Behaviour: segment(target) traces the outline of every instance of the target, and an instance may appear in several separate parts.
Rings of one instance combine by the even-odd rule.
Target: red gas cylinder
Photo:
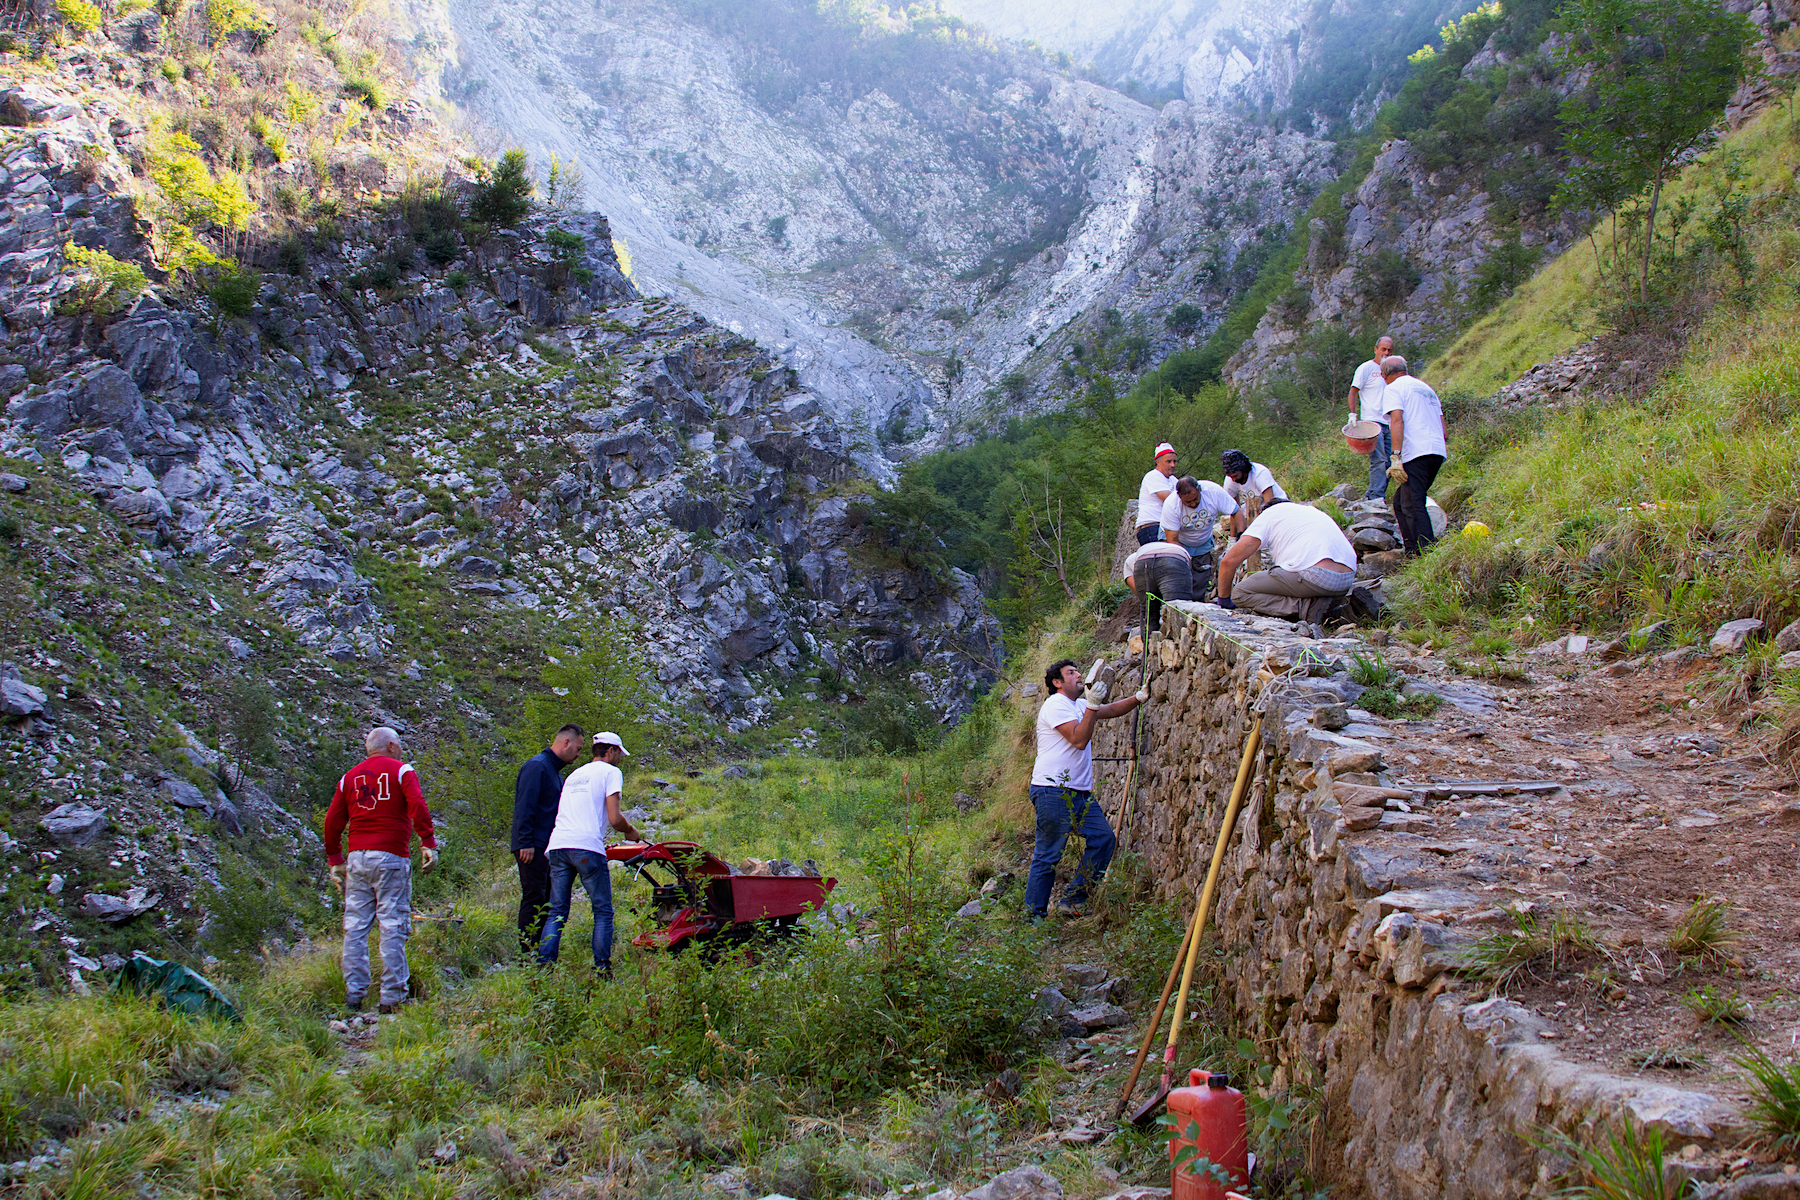
[[[1249,1186],[1249,1166],[1247,1112],[1244,1094],[1228,1086],[1226,1075],[1195,1069],[1190,1072],[1190,1087],[1171,1090],[1166,1105],[1175,1125],[1169,1145],[1173,1167],[1171,1200],[1224,1200],[1229,1191]]]

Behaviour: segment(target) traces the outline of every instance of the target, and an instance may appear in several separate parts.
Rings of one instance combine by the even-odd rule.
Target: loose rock
[[[58,806],[40,820],[39,824],[53,841],[70,846],[85,846],[91,844],[107,829],[109,823],[104,809],[96,809],[80,803],[66,803]]]
[[[1760,632],[1765,627],[1760,619],[1746,618],[1727,622],[1720,626],[1709,643],[1710,652],[1715,656],[1725,656],[1741,652],[1752,636]]]

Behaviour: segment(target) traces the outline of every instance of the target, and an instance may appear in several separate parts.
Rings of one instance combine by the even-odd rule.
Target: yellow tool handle
[[[1137,1083],[1172,993],[1187,956],[1187,950],[1197,931],[1195,920],[1189,920],[1183,940],[1171,964],[1160,998],[1137,1053],[1132,1071],[1122,1092],[1114,1113],[1115,1120],[1121,1115]],[[1196,919],[1201,911],[1197,907],[1195,911]]]
[[[1189,993],[1205,922],[1215,895],[1223,858],[1237,813],[1246,793],[1254,759],[1260,747],[1262,720],[1260,714],[1247,740],[1229,804],[1221,825],[1195,921],[1165,1054],[1165,1073],[1171,1069],[1180,1038]]]

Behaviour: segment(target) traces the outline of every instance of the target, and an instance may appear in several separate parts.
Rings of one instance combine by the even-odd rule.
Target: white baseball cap
[[[1166,454],[1174,454],[1176,451],[1172,444],[1166,441],[1159,444],[1156,448],[1153,458],[1159,458]]]
[[[620,736],[612,732],[601,732],[594,736],[594,746],[607,745],[619,747],[623,755],[627,757],[631,756],[630,752],[624,748]]]

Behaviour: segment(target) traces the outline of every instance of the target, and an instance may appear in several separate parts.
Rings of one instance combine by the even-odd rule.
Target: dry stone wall
[[[1673,1145],[1728,1143],[1737,1136],[1733,1109],[1711,1096],[1617,1077],[1568,1061],[1547,1041],[1548,1025],[1517,1002],[1489,997],[1453,969],[1470,938],[1458,918],[1495,905],[1506,862],[1479,840],[1438,841],[1407,831],[1408,812],[1340,805],[1346,785],[1392,785],[1381,747],[1345,718],[1361,689],[1347,675],[1353,639],[1303,640],[1287,624],[1178,601],[1164,608],[1163,636],[1095,673],[1106,694],[1124,695],[1151,679],[1135,798],[1126,799],[1124,763],[1113,763],[1099,787],[1103,805],[1169,898],[1185,898],[1189,912],[1203,881],[1247,736],[1261,713],[1265,730],[1249,793],[1228,844],[1212,928],[1224,963],[1220,1003],[1278,1065],[1277,1086],[1316,1086],[1322,1090],[1322,1170],[1338,1196],[1488,1200],[1547,1194],[1568,1162],[1538,1146],[1549,1127],[1587,1140],[1622,1120],[1661,1130]],[[1100,725],[1094,752],[1102,757],[1131,754],[1132,721]],[[1408,808],[1431,802],[1422,791]]]

